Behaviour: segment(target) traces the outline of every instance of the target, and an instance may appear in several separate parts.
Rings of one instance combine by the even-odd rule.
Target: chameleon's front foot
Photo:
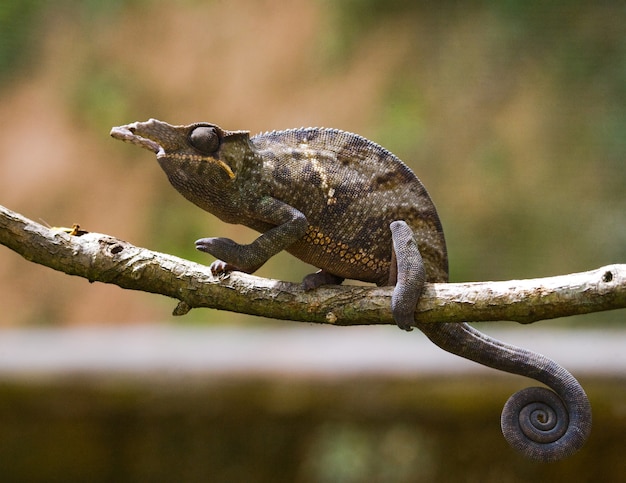
[[[210,267],[211,273],[215,276],[227,273],[234,271],[241,271],[237,267],[218,259],[211,263]]]
[[[238,244],[232,240],[227,238],[213,237],[215,238],[204,238],[200,239],[195,242],[196,249],[210,254],[218,259],[210,266],[213,273],[222,273],[235,270],[247,273],[252,273],[258,269],[262,264],[257,261],[248,246]]]

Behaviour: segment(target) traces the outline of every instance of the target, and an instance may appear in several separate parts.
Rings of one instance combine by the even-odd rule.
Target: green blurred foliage
[[[52,3],[39,0],[1,0],[0,5],[0,85],[19,80],[27,73],[29,66],[39,61],[41,55],[40,48],[45,35],[46,25],[57,16],[74,17],[88,31],[113,20],[122,6],[140,2],[140,0],[123,1],[119,0],[108,1],[102,0],[64,0]],[[128,115],[130,111],[126,94],[129,80],[113,71],[104,59],[83,65],[80,71],[72,73],[72,78],[67,90],[68,100],[93,128],[101,129],[111,126],[114,121]],[[82,39],[90,39],[89,33]]]
[[[80,76],[75,79],[76,84],[71,89],[71,101],[75,106],[76,115],[82,120],[86,121],[90,127],[96,131],[104,132],[122,119],[128,119],[132,117],[132,93],[137,90],[130,79],[112,70],[97,64],[84,68]]]
[[[19,1],[3,0],[0,3],[0,55],[0,85],[8,80],[15,70],[27,63],[36,44],[35,39],[40,20],[40,0],[23,0]]]

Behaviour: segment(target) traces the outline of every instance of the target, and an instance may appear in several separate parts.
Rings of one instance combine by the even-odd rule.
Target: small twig
[[[0,242],[32,262],[93,281],[115,284],[123,288],[161,294],[179,300],[174,313],[181,316],[192,308],[207,307],[280,319],[344,325],[393,324],[390,306],[391,288],[356,286],[329,286],[305,293],[298,284],[262,278],[238,272],[219,277],[214,277],[208,267],[173,256],[144,249],[107,235],[87,232],[74,228],[48,228],[0,206]],[[416,317],[421,322],[471,322],[508,320],[522,323],[567,316],[622,308],[626,308],[626,265],[611,265],[591,271],[547,278],[493,282],[427,284],[417,308]]]

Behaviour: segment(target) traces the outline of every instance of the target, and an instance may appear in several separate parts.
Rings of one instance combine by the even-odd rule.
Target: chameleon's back
[[[444,235],[435,207],[425,188],[411,170],[395,156],[380,146],[358,135],[332,129],[308,128],[265,133],[254,137],[250,140],[264,160],[263,184],[270,194],[301,211],[307,218],[310,226],[304,238],[290,247],[288,251],[304,261],[338,276],[383,284],[387,283],[391,258],[391,241],[390,222],[403,219],[412,229],[425,263],[427,280],[433,282],[443,282],[448,280],[448,265]]]

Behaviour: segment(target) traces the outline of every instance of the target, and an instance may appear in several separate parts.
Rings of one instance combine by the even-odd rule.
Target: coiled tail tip
[[[589,402],[582,388],[578,391],[577,398],[568,405],[554,392],[544,387],[528,387],[512,395],[506,403],[502,412],[501,421],[502,433],[509,444],[529,458],[544,462],[557,461],[568,457],[576,452],[583,446],[591,431],[591,410]]]

